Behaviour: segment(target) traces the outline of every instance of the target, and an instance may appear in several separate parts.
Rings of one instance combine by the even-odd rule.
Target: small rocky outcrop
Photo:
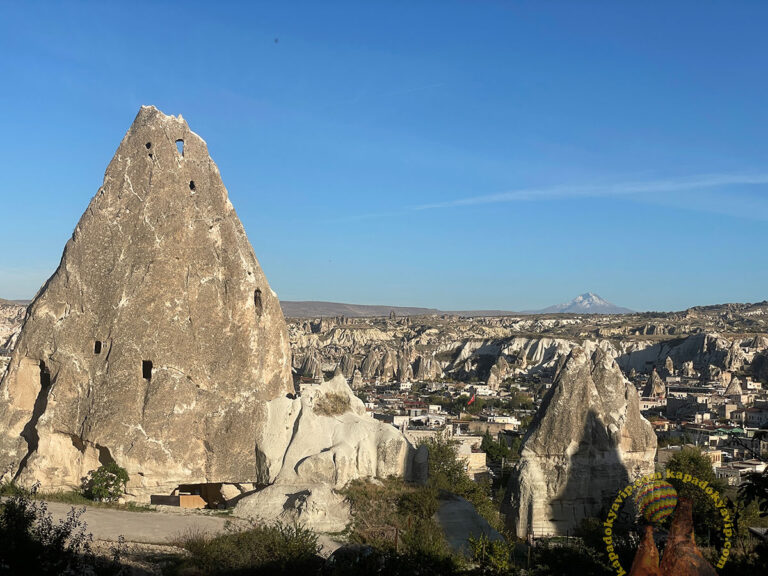
[[[258,482],[268,487],[238,501],[235,515],[266,521],[277,518],[289,521],[300,521],[320,530],[341,531],[349,520],[343,498],[332,491],[354,479],[367,476],[382,477],[407,474],[412,452],[407,441],[393,426],[380,423],[367,415],[363,404],[350,390],[342,374],[320,385],[307,388],[299,398],[280,397],[267,403],[265,420],[256,441],[260,475]],[[319,506],[317,502],[330,502],[328,506]]]
[[[26,306],[6,301],[0,300],[0,355],[5,350],[11,351],[15,345],[18,336],[26,313]]]
[[[722,395],[727,396],[736,396],[740,397],[743,393],[740,379],[736,377],[733,377]]]
[[[661,573],[666,576],[716,576],[717,572],[703,556],[695,541],[692,516],[692,500],[681,496],[675,510],[660,565]]]
[[[665,374],[668,376],[674,376],[675,372],[674,363],[671,357],[669,356],[668,356],[665,361]]]
[[[652,472],[656,446],[656,438],[651,426],[640,414],[638,393],[623,376],[616,362],[599,347],[590,355],[582,347],[576,347],[562,364],[549,391],[524,439],[521,455],[505,498],[508,524],[520,538],[532,533],[537,536],[572,533],[584,517],[595,516],[630,480]]]
[[[489,375],[487,380],[486,385],[493,390],[497,390],[502,381],[511,374],[511,369],[504,356],[499,356],[495,364],[491,367]]]
[[[628,576],[663,576],[659,566],[659,552],[654,540],[654,532],[652,525],[645,525],[644,532]]]
[[[651,373],[642,392],[642,396],[646,398],[664,398],[666,395],[666,387],[656,369],[654,368]]]
[[[684,362],[682,366],[681,372],[683,376],[690,378],[694,378],[698,375],[694,367],[693,361],[689,361]]]
[[[355,369],[353,375],[351,385],[352,390],[358,390],[364,388],[364,382],[362,378],[362,374],[359,369]]]

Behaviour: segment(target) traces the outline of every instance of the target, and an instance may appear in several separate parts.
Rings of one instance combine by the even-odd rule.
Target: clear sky
[[[731,1],[543,2],[440,1],[322,2],[0,2],[0,297],[29,299],[57,266],[64,244],[100,183],[109,160],[142,103],[182,116],[206,141],[270,283],[281,298],[464,309],[533,309],[564,301],[587,290],[636,310],[667,310],[728,301],[759,301],[768,297],[768,3]]]

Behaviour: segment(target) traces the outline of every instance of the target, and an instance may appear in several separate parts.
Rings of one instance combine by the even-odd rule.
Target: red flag
[[[475,401],[476,397],[476,393],[473,393],[473,394],[467,405],[468,406],[472,404]]]

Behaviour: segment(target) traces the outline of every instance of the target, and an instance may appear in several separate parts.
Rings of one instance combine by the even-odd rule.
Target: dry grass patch
[[[313,409],[316,414],[327,416],[334,416],[342,414],[350,410],[351,408],[350,400],[348,396],[344,394],[336,393],[331,392],[323,395],[316,400]]]

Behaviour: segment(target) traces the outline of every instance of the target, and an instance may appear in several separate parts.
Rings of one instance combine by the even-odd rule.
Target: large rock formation
[[[563,363],[524,440],[522,452],[506,497],[508,523],[521,538],[532,532],[536,536],[571,533],[583,518],[597,515],[629,481],[652,471],[657,441],[651,426],[640,414],[638,393],[626,380],[614,360],[599,347],[590,355],[582,348],[576,347]]]
[[[88,471],[113,458],[132,475],[130,491],[137,495],[170,490],[177,484],[256,479],[259,473],[253,454],[256,431],[264,422],[263,402],[293,391],[290,374],[290,351],[284,319],[276,296],[270,289],[205,144],[180,117],[167,116],[152,107],[142,107],[105,173],[104,183],[90,203],[65,248],[60,266],[34,299],[0,390],[0,470],[25,483],[38,480],[46,490],[75,487]]]
[[[131,479],[127,490],[134,499],[145,499],[151,494],[168,494],[182,484],[233,482],[262,484],[274,481],[283,463],[289,462],[302,482],[328,482],[334,487],[357,475],[402,474],[407,443],[394,429],[390,438],[350,400],[351,414],[317,420],[313,439],[299,442],[294,430],[310,429],[303,401],[286,399],[293,394],[289,340],[281,308],[260,267],[205,144],[180,117],[166,116],[153,107],[142,107],[105,173],[104,183],[90,203],[65,248],[60,266],[33,301],[0,389],[0,474],[26,485],[39,480],[43,490],[76,488],[87,472],[112,459],[127,469]],[[338,456],[333,475],[322,466],[330,455]],[[276,405],[288,410],[275,419]],[[301,453],[302,465],[288,457]],[[343,428],[343,449],[336,437]]]

